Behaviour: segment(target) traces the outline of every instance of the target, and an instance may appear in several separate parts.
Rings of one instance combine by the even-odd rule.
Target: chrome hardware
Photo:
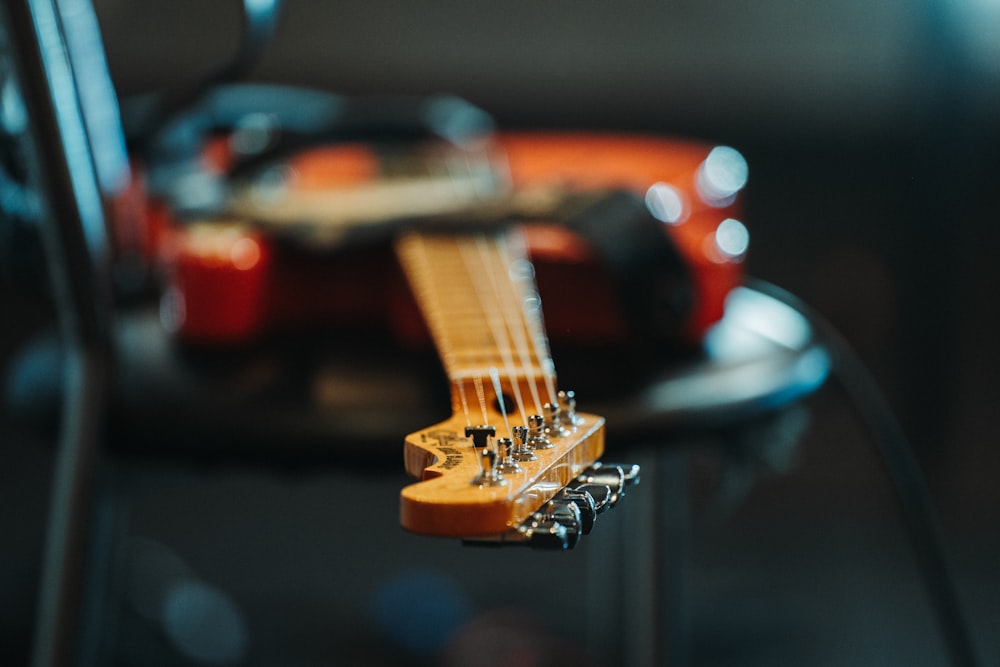
[[[554,446],[547,437],[545,430],[545,421],[541,415],[531,415],[528,419],[528,426],[529,430],[528,441],[528,446],[532,449],[539,450],[550,449]]]
[[[624,487],[638,485],[640,469],[638,465],[601,463],[597,462],[582,472],[575,481],[559,492],[553,498],[521,525],[502,534],[463,539],[463,543],[470,545],[491,546],[521,545],[539,549],[562,550],[573,548],[583,536],[591,533],[596,521],[596,516],[612,508],[624,495]],[[496,459],[496,451],[487,450]],[[508,439],[500,439],[501,444]]]
[[[495,436],[496,430],[494,426],[485,425],[465,426],[465,438],[473,438],[473,444],[476,449],[488,448],[488,438]]]
[[[516,474],[524,472],[523,468],[518,464],[513,455],[514,447],[513,441],[509,438],[499,438],[497,441],[497,447],[502,456],[501,460],[497,466],[498,471],[502,474]]]
[[[544,424],[544,428],[545,434],[549,437],[561,437],[569,433],[563,426],[561,409],[558,403],[544,403],[543,410],[545,415]]]
[[[538,458],[532,451],[529,443],[528,428],[525,426],[516,426],[512,428],[514,448],[512,454],[513,460],[522,462],[539,460]]]
[[[565,488],[555,497],[559,500],[568,501],[573,503],[578,507],[580,514],[580,526],[581,532],[585,535],[590,533],[596,521],[597,510],[595,499],[588,491],[569,488]]]
[[[473,479],[471,483],[478,486],[501,486],[507,484],[498,468],[498,456],[495,450],[487,447],[476,449],[479,454],[479,461],[482,472]]]
[[[578,544],[582,534],[582,520],[580,508],[573,501],[553,499],[540,512],[535,515],[535,520],[544,521],[553,521],[565,527],[566,531],[567,548],[573,548]]]
[[[486,425],[465,426],[465,434],[466,438],[472,437],[474,450],[478,453],[481,473],[471,480],[472,485],[482,486],[500,486],[508,483],[503,478],[498,454],[496,450],[490,447],[489,439],[495,435],[496,430],[494,426]]]
[[[615,494],[624,494],[625,478],[624,470],[618,466],[611,466],[595,464],[581,473],[577,478],[580,482],[588,484],[602,484],[607,485]]]
[[[562,415],[562,424],[568,427],[574,427],[580,424],[582,420],[576,415],[576,400],[574,391],[570,390],[566,391],[559,391],[557,396]]]
[[[462,543],[468,546],[489,547],[514,546],[529,546],[536,549],[553,550],[565,550],[571,547],[568,528],[557,521],[540,514],[536,514],[516,529],[497,535],[463,538]]]
[[[596,514],[601,514],[614,506],[618,498],[607,485],[582,483],[578,483],[567,488],[569,488],[575,491],[584,492],[590,495],[593,499]]]
[[[612,506],[624,495],[626,487],[638,484],[639,474],[639,465],[605,464],[598,461],[578,476],[577,481],[584,484],[606,485],[611,491],[610,502]]]
[[[527,544],[533,548],[549,550],[565,550],[575,545],[575,541],[571,544],[567,527],[556,521],[547,519],[533,519],[526,528],[521,531]]]
[[[635,464],[626,464],[602,462],[596,462],[587,470],[592,471],[599,471],[611,468],[616,468],[621,470],[624,476],[625,486],[635,486],[639,484],[641,470],[639,465]]]

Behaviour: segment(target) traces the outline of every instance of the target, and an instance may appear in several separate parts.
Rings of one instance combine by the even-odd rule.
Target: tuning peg
[[[539,460],[538,458],[531,450],[529,443],[528,427],[524,426],[516,426],[512,428],[514,448],[512,454],[513,460],[522,462]]]
[[[558,494],[557,498],[561,500],[569,501],[575,504],[579,508],[581,522],[580,524],[581,532],[585,535],[590,533],[596,521],[597,509],[595,499],[588,491],[570,488],[565,488]]]
[[[589,470],[594,471],[598,471],[608,468],[616,468],[621,469],[624,477],[625,485],[629,487],[638,485],[640,481],[640,475],[641,469],[639,465],[635,464],[627,464],[604,462],[599,461],[592,464]]]
[[[545,430],[545,423],[544,418],[540,415],[535,414],[528,417],[528,447],[534,450],[543,450],[553,448],[554,446],[547,436]]]
[[[480,465],[482,472],[472,480],[472,485],[483,486],[499,486],[507,484],[498,468],[498,456],[496,450],[486,447],[478,449]]]
[[[543,404],[544,422],[544,431],[547,437],[561,437],[566,435],[570,432],[564,428],[561,409],[558,403],[547,402]]]
[[[557,395],[562,417],[562,422],[565,426],[574,427],[578,425],[581,421],[576,412],[576,401],[575,392],[571,390],[559,391]]]
[[[532,521],[523,531],[529,546],[536,549],[555,550],[565,550],[571,547],[567,528],[559,522],[544,518],[539,518]]]
[[[577,477],[577,481],[584,484],[606,485],[610,490],[612,495],[610,499],[611,507],[615,504],[619,498],[624,496],[626,483],[625,471],[621,466],[596,463],[589,468],[585,470]]]
[[[512,439],[508,438],[499,438],[497,442],[498,451],[502,452],[502,458],[497,467],[498,471],[503,474],[515,474],[524,472],[523,468],[518,464],[514,457],[514,445]]]
[[[536,513],[534,520],[542,522],[554,522],[564,527],[566,536],[566,548],[573,548],[578,544],[582,533],[582,519],[579,507],[572,501],[556,499],[546,504],[540,512]]]
[[[588,493],[594,500],[596,514],[601,514],[614,506],[618,498],[607,485],[584,483],[578,483],[571,487],[574,491],[580,491]]]

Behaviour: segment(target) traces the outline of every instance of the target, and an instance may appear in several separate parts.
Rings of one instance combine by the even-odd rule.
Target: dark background
[[[995,662],[1000,611],[1000,486],[995,414],[999,401],[997,211],[994,195],[1000,157],[1000,5],[987,0],[808,3],[780,0],[744,4],[729,0],[648,2],[288,2],[279,33],[252,77],[256,80],[315,85],[346,93],[457,93],[492,113],[502,127],[595,128],[695,137],[739,147],[751,166],[745,218],[753,236],[748,272],[792,290],[825,314],[846,334],[875,373],[912,439],[939,509],[981,650]],[[825,391],[811,405],[810,425],[787,469],[759,477],[746,499],[721,515],[708,509],[720,476],[718,456],[709,454],[691,467],[695,513],[690,590],[695,664],[941,664],[945,659],[884,477],[853,414],[837,392]],[[249,621],[255,664],[384,664],[413,659],[375,619],[371,599],[400,570],[468,572],[473,557],[455,547],[432,545],[358,522],[358,509],[391,525],[397,475],[336,468],[291,477],[256,467],[191,468],[175,463],[131,465],[120,484],[129,494],[128,533],[167,545],[205,580],[235,596]],[[236,3],[97,1],[112,76],[122,96],[188,84],[223,63],[237,44],[239,13]],[[0,474],[4,531],[0,588],[0,641],[6,653],[24,656],[31,623],[51,457],[43,435],[14,419],[3,419]],[[596,557],[581,550],[566,563],[512,557],[512,567],[564,569],[578,581],[542,580],[517,593],[493,591],[458,574],[457,617],[499,607],[533,627],[567,657],[596,643],[569,618],[584,599]],[[48,306],[31,293],[3,283],[2,361],[52,318]],[[154,627],[127,611],[122,620],[122,664],[185,664]],[[597,662],[630,661],[608,638],[589,654]],[[294,658],[285,662],[272,651],[289,646]]]

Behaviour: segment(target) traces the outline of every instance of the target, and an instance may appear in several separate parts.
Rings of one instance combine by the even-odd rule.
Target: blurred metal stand
[[[49,278],[56,302],[64,354],[63,401],[43,568],[33,662],[37,667],[74,664],[80,657],[81,614],[93,475],[98,461],[98,442],[110,383],[112,310],[109,246],[101,197],[123,184],[127,168],[115,101],[92,8],[86,0],[13,0],[5,5],[2,18],[28,120],[20,135],[11,138],[27,149],[22,152],[28,163],[28,180],[40,208],[40,229],[48,260]],[[9,87],[5,95],[19,95],[15,87]]]

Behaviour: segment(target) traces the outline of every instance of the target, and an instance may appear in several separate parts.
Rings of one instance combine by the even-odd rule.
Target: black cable
[[[242,79],[253,69],[273,39],[278,26],[284,0],[270,0],[263,2],[251,0],[241,0],[241,19],[237,51],[227,63],[192,84],[172,93],[165,94],[154,102],[154,108],[142,122],[142,128],[138,132],[142,142],[150,141],[173,120],[191,106],[207,92],[221,84]],[[142,150],[149,150],[147,144]]]
[[[832,371],[854,408],[868,428],[878,456],[894,488],[905,527],[952,664],[958,667],[974,667],[980,664],[968,620],[960,601],[954,574],[945,547],[939,517],[931,499],[913,449],[885,397],[871,373],[842,334],[821,315],[792,294],[765,281],[749,279],[747,285],[794,308],[809,320],[819,339],[829,347],[833,363]]]

